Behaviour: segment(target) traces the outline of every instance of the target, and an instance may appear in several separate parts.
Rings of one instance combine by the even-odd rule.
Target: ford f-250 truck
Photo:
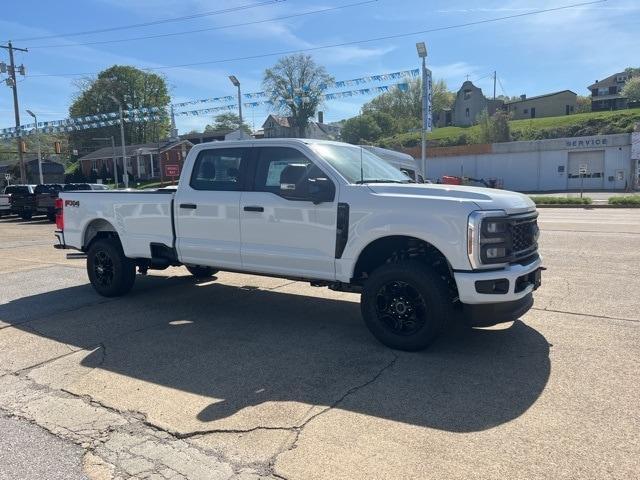
[[[541,259],[538,254],[537,210],[529,197],[513,192],[472,187],[416,184],[404,174],[362,147],[334,142],[300,139],[269,139],[195,145],[186,158],[177,188],[148,191],[61,192],[59,201],[57,247],[86,251],[88,276],[96,291],[105,297],[126,294],[133,286],[137,272],[183,265],[196,277],[210,277],[220,270],[283,277],[337,290],[361,293],[361,311],[366,324],[376,338],[393,349],[416,350],[426,347],[449,321],[465,320],[475,326],[486,326],[517,319],[533,305],[532,292],[540,285]]]

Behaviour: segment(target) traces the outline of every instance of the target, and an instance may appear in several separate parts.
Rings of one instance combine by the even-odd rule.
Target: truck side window
[[[307,158],[304,154],[293,148],[279,147],[261,147],[257,168],[255,183],[255,191],[262,191],[276,193],[280,193],[281,181],[281,175],[285,168],[290,165],[306,165],[308,169],[306,178],[315,178],[319,177],[326,178],[326,175]]]
[[[216,149],[204,150],[199,153],[195,162],[190,182],[191,187],[197,190],[230,191],[237,191],[241,190],[243,182],[242,183],[241,172],[243,172],[243,164],[248,152],[247,148],[231,148],[227,149]]]

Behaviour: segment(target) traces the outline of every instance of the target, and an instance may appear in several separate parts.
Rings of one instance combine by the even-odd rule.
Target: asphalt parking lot
[[[543,209],[540,213],[541,247],[547,269],[533,309],[517,322],[493,328],[449,332],[427,351],[415,353],[394,352],[376,343],[362,323],[356,295],[314,288],[302,283],[222,272],[214,282],[197,283],[180,267],[140,277],[131,295],[116,300],[99,297],[88,284],[83,260],[66,260],[65,253],[52,249],[54,226],[43,220],[0,219],[0,420],[20,423],[9,430],[22,442],[32,426],[51,438],[32,443],[30,455],[21,460],[7,453],[10,442],[0,442],[0,479],[10,471],[30,472],[38,469],[16,469],[15,461],[47,465],[55,454],[71,478],[88,478],[317,479],[625,479],[638,478],[640,467],[640,210]]]

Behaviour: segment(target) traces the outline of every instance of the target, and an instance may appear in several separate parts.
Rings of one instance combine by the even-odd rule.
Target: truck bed
[[[119,235],[126,256],[134,258],[151,258],[150,243],[159,243],[172,247],[174,236],[172,218],[172,209],[175,190],[165,189],[143,191],[72,191],[60,193],[64,210],[64,238],[66,245],[79,249],[86,246],[87,239],[91,238],[93,229],[104,230],[105,222]]]

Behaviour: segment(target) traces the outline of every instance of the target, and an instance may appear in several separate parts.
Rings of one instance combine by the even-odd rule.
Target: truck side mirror
[[[308,179],[308,188],[310,199],[315,205],[325,202],[330,202],[334,200],[334,190],[332,182],[326,178],[314,178],[312,179]]]
[[[307,164],[290,164],[283,169],[280,175],[280,192],[284,197],[299,198],[304,196],[304,182],[307,172]]]

